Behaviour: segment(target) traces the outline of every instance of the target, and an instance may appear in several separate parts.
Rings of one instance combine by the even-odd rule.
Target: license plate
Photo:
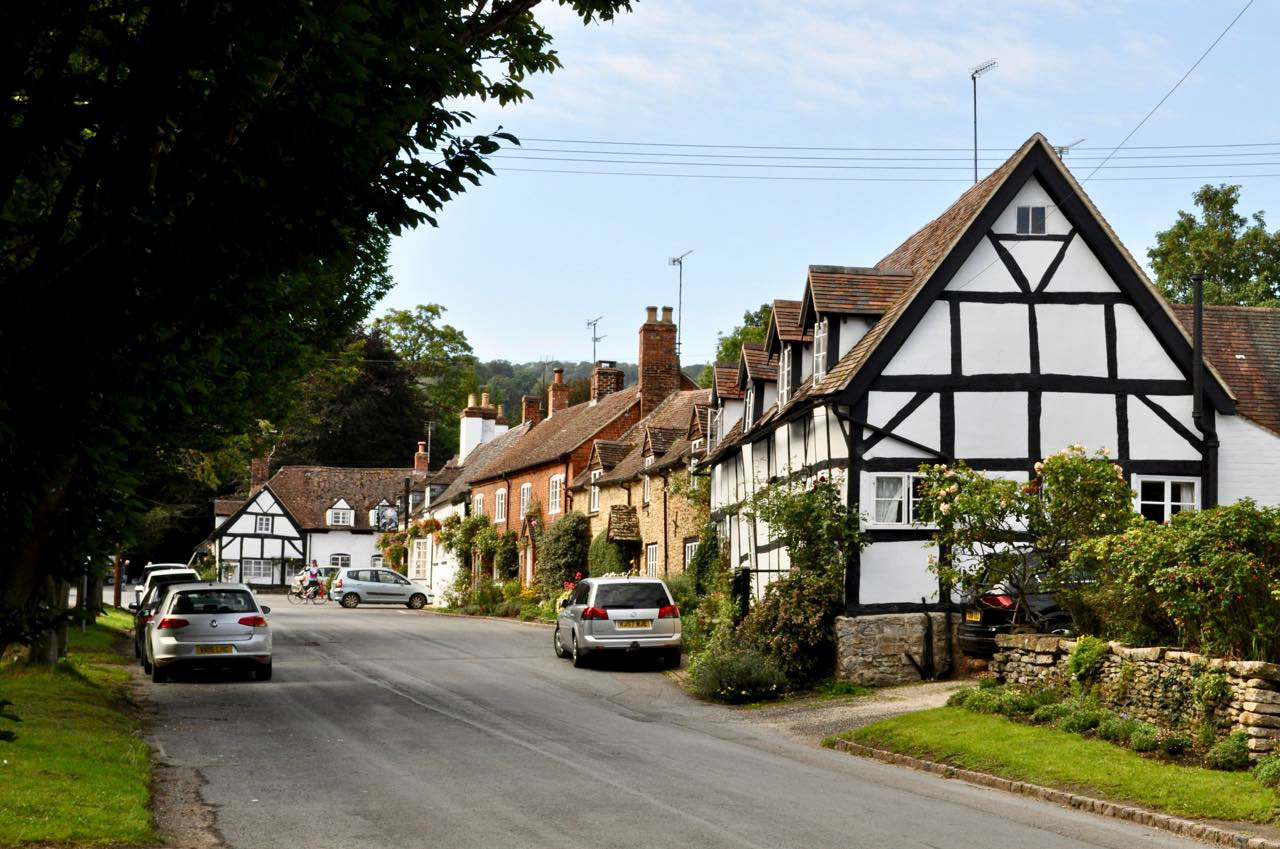
[[[981,611],[971,610],[970,611],[966,611],[965,618],[968,622],[981,622]]]
[[[233,652],[233,647],[230,645],[201,645],[195,647],[195,654],[199,655],[216,654],[228,654]]]
[[[649,628],[652,624],[652,620],[637,620],[620,620],[616,622],[618,629],[636,629]]]

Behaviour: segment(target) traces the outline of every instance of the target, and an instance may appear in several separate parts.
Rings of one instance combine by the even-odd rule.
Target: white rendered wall
[[[319,565],[329,565],[329,556],[336,553],[346,554],[350,556],[350,567],[355,568],[370,568],[374,554],[381,554],[376,545],[376,533],[354,533],[347,531],[330,531],[328,532],[312,532],[308,534],[309,551],[307,555],[308,562],[315,559]]]
[[[1115,395],[1082,393],[1043,393],[1041,408],[1041,454],[1046,455],[1057,452],[1074,443],[1083,444],[1090,454],[1101,448],[1107,449],[1109,456],[1116,456],[1118,441]],[[1134,442],[1131,434],[1131,447]]]
[[[1182,379],[1184,375],[1166,352],[1134,307],[1127,305],[1116,305],[1115,310],[1117,341],[1117,365],[1119,378],[1166,379]]]
[[[939,397],[934,393],[893,430],[894,434],[935,449],[940,448]],[[913,398],[915,393],[883,392],[872,391],[868,396],[868,423],[884,428],[896,413]],[[865,457],[926,457],[931,455],[887,436],[869,450]],[[873,432],[865,430],[864,437],[870,437]]]
[[[1047,234],[1063,235],[1070,231],[1071,226],[1064,216],[1060,214],[1047,193],[1036,178],[1032,177],[1026,183],[998,218],[992,227],[992,231],[997,234],[1016,233],[1016,210],[1018,206],[1046,206],[1046,216],[1045,229]]]
[[[843,317],[840,322],[838,355],[842,356],[850,350],[866,333],[870,329],[871,323],[866,319],[858,317]]]
[[[967,375],[1013,373],[1026,373],[1030,371],[1029,313],[1026,304],[1012,304],[961,303],[960,308],[962,373]],[[945,372],[950,371],[950,345],[948,340],[947,344],[936,349],[932,356],[941,363],[938,371]],[[930,309],[945,308],[946,304],[936,304]]]
[[[477,447],[484,442],[484,419],[478,416],[471,416],[463,415],[460,422],[459,443],[459,457],[464,462],[471,452]]]
[[[1247,497],[1267,506],[1280,505],[1280,437],[1244,417],[1231,415],[1218,415],[1216,419],[1216,428],[1220,439],[1218,496],[1221,504],[1229,504]]]
[[[929,556],[937,556],[937,547],[923,547],[920,541],[903,541],[899,542],[877,542],[866,547],[861,553],[859,603],[866,604],[912,602],[918,603],[923,596],[929,603],[938,601],[939,580],[929,569]]]
[[[801,381],[808,379],[812,376],[813,364],[812,344],[802,344],[801,371]]]
[[[1108,375],[1104,307],[1100,305],[1072,305],[1042,304],[1036,307],[1040,362],[1040,373],[1045,374],[1064,374],[1103,377]]]
[[[988,239],[983,238],[977,244],[945,288],[952,291],[1015,292],[1021,291]]]
[[[976,457],[1026,457],[1028,448],[1028,400],[1025,392],[957,392],[955,396],[955,454],[957,458]]]
[[[1127,403],[1130,438],[1130,458],[1135,459],[1201,460],[1201,453],[1137,398],[1129,397]],[[1198,433],[1191,418],[1192,400],[1190,396],[1150,396],[1151,401],[1161,407],[1193,434]]]
[[[269,491],[264,489],[259,492],[247,508],[245,513],[241,515],[225,529],[225,533],[248,536],[256,535],[256,514],[269,514],[274,518],[272,536],[286,536],[297,540],[299,535],[285,514],[282,508]]]
[[[884,370],[883,374],[938,374],[949,373],[951,368],[950,353],[951,348],[949,306],[943,302],[935,302],[929,308]],[[1024,347],[1027,337],[1024,331],[1023,337]]]
[[[1063,259],[1055,273],[1052,281],[1045,289],[1049,292],[1118,292],[1119,288],[1081,237],[1077,234],[1068,245]]]

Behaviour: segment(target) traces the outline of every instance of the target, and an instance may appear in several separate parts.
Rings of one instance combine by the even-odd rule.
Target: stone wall
[[[1133,648],[1112,642],[1101,666],[1097,690],[1100,700],[1108,707],[1167,729],[1187,732],[1198,727],[1207,719],[1195,696],[1197,678],[1214,671],[1225,676],[1231,692],[1227,701],[1215,709],[1212,718],[1222,734],[1241,730],[1249,735],[1249,748],[1253,759],[1280,749],[1280,665],[1254,661],[1232,661],[1159,647]],[[991,668],[1000,680],[1018,684],[1060,684],[1068,681],[1067,660],[1076,643],[1069,639],[1040,635],[1003,635],[996,637],[999,650],[992,659]]]
[[[836,674],[837,679],[864,685],[882,685],[908,683],[921,680],[921,674],[906,657],[908,653],[919,663],[924,664],[924,652],[926,615],[932,622],[934,666],[938,673],[947,667],[946,613],[911,613],[837,617],[835,626],[837,647]],[[954,634],[962,616],[953,613],[951,638],[953,673],[962,659]]]

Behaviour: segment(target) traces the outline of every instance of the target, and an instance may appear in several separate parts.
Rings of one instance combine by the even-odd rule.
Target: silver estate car
[[[332,583],[331,594],[345,608],[354,608],[363,603],[379,603],[402,604],[412,609],[420,609],[432,601],[430,591],[421,585],[414,583],[392,570],[381,568],[344,568],[339,570]]]
[[[605,577],[582,579],[569,597],[562,602],[553,638],[554,650],[559,658],[571,657],[575,666],[581,667],[588,656],[608,651],[625,652],[641,651],[659,653],[668,667],[679,667],[681,650],[681,626],[680,613],[663,581],[656,578]]]
[[[235,667],[254,671],[257,680],[269,680],[272,675],[272,638],[266,617],[271,608],[260,606],[250,589],[243,584],[209,582],[172,585],[148,622],[143,661],[144,668],[156,683],[165,682],[176,667]]]

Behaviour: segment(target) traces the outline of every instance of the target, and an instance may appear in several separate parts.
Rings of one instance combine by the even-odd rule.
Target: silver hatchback
[[[345,608],[353,608],[363,603],[379,603],[402,604],[412,609],[420,609],[431,602],[431,595],[428,589],[409,580],[393,570],[378,568],[343,568],[338,571],[332,582],[331,595]]]
[[[160,602],[146,628],[143,662],[144,668],[157,684],[167,680],[177,667],[232,667],[254,670],[257,680],[269,680],[272,674],[272,638],[266,617],[270,609],[259,605],[251,590],[243,584],[210,582],[198,584],[178,584],[170,587],[166,598]]]
[[[654,578],[606,577],[583,579],[562,603],[553,638],[554,649],[558,657],[572,657],[575,666],[582,666],[588,656],[608,652],[648,652],[660,654],[667,667],[679,667],[681,651],[681,626],[680,613],[663,580]]]

